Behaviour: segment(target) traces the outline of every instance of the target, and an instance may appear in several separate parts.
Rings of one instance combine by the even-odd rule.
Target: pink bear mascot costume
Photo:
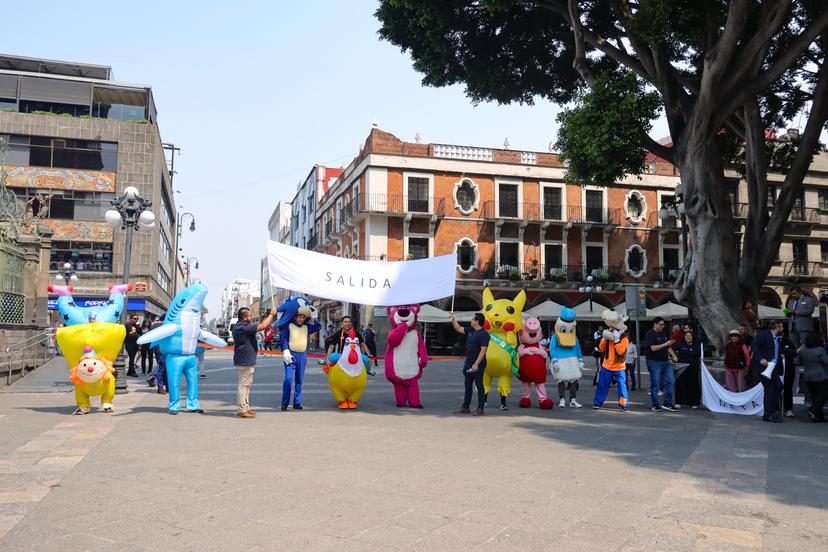
[[[418,382],[427,363],[428,358],[425,343],[416,326],[420,309],[419,305],[402,305],[386,308],[391,327],[387,340],[387,347],[385,355],[385,371],[387,379],[393,384],[395,393],[397,407],[401,408],[406,406],[406,401],[411,408],[423,408],[420,401]]]
[[[522,383],[523,393],[519,403],[519,407],[526,408],[531,407],[531,385],[535,383],[540,409],[553,409],[553,401],[548,398],[545,386],[547,370],[548,354],[544,347],[540,343],[543,337],[540,321],[536,318],[529,318],[524,321],[519,335],[520,343],[518,348],[519,362],[519,369],[516,375]]]

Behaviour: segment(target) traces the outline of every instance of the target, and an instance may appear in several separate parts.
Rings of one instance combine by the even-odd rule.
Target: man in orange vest
[[[625,335],[627,328],[624,321],[616,311],[606,310],[602,314],[602,318],[609,328],[603,331],[598,347],[604,356],[603,364],[599,368],[598,384],[595,393],[593,404],[593,409],[601,409],[607,396],[613,377],[617,383],[619,408],[624,412],[629,412],[629,402],[626,381],[626,354],[630,339]]]

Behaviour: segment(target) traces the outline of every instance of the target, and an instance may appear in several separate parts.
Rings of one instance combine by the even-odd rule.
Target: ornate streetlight
[[[68,262],[66,262],[59,268],[54,278],[59,282],[64,283],[67,285],[71,286],[73,283],[78,281],[78,275],[74,272],[72,264]]]
[[[587,293],[589,296],[590,312],[594,311],[593,310],[593,292],[602,292],[602,287],[595,282],[592,275],[588,275],[579,288],[580,293]]]
[[[193,256],[188,258],[185,262],[186,274],[185,285],[190,285],[190,272],[192,264],[191,264],[194,259],[195,265],[194,267],[196,270],[199,269],[199,262],[198,258]]]
[[[175,254],[175,258],[177,259],[179,248],[179,244],[182,234],[182,225],[186,217],[190,216],[191,222],[188,229],[192,232],[194,232],[196,228],[194,215],[189,212],[185,212],[185,213],[177,215],[176,226],[176,237],[174,246]],[[177,294],[177,272],[178,268],[177,261],[173,267],[173,287],[172,298]]]
[[[114,228],[120,228],[125,231],[125,246],[123,276],[122,283],[128,283],[130,275],[131,252],[133,232],[137,231],[142,228],[147,230],[153,228],[155,224],[155,215],[150,209],[153,203],[140,196],[137,188],[131,186],[126,188],[121,196],[111,202],[112,208],[106,211],[104,216],[108,225]],[[124,349],[122,349],[114,365],[116,372],[116,393],[127,393],[127,382],[124,369],[125,365]],[[124,307],[124,312],[121,313],[121,323],[125,321],[128,309]]]

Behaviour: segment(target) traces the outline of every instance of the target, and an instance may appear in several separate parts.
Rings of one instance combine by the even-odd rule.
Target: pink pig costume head
[[[543,339],[543,335],[539,319],[533,317],[526,319],[523,323],[519,336],[520,342],[525,345],[534,345],[539,343]]]
[[[420,310],[420,305],[416,304],[410,305],[403,305],[386,307],[386,311],[392,328],[395,328],[399,325],[404,324],[410,327],[416,326],[418,319],[418,314]]]

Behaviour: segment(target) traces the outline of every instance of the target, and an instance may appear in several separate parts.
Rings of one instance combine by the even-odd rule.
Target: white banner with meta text
[[[717,382],[704,363],[702,361],[701,368],[702,398],[704,406],[713,412],[746,415],[763,415],[763,386],[759,384],[744,392],[732,392],[723,387]]]
[[[267,248],[270,278],[272,286],[319,297],[353,303],[378,306],[389,306],[422,303],[437,299],[454,296],[457,255],[447,255],[425,259],[395,262],[355,260],[317,253],[268,240]]]

